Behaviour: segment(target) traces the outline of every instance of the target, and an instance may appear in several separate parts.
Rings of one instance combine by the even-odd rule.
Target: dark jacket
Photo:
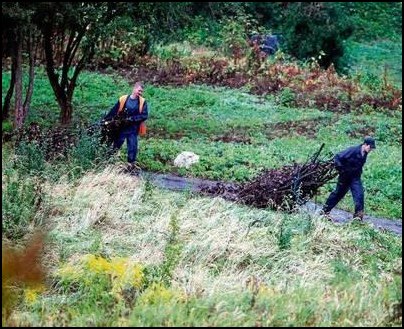
[[[143,105],[143,109],[141,113],[139,111],[139,99],[137,98],[133,100],[129,96],[126,101],[122,112],[119,113],[119,117],[125,118],[127,123],[121,129],[121,133],[133,133],[138,134],[140,123],[144,121],[148,118],[148,106],[146,100]],[[104,118],[106,120],[110,120],[116,118],[118,115],[119,104],[119,100]]]
[[[341,175],[348,177],[360,177],[362,173],[363,167],[366,161],[367,157],[367,153],[362,154],[361,150],[362,144],[350,147],[342,151],[335,155],[334,159],[334,163],[336,168]]]

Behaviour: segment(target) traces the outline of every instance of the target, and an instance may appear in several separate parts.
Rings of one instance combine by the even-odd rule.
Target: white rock
[[[193,164],[198,162],[199,160],[199,156],[192,152],[187,151],[183,151],[185,152],[182,152],[176,157],[174,161],[174,165],[177,167],[183,167],[188,168]]]

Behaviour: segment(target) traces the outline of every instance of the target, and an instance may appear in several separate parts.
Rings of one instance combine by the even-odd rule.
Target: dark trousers
[[[363,212],[364,208],[364,191],[362,183],[360,177],[348,177],[340,175],[338,179],[337,185],[335,190],[331,193],[326,202],[323,211],[326,213],[330,212],[346,194],[350,188],[355,206],[355,214]]]
[[[126,138],[127,142],[127,148],[128,154],[127,159],[129,163],[134,163],[136,160],[138,148],[138,137],[136,133],[132,133],[124,132],[118,135],[118,136],[114,141],[113,147],[115,151],[116,150],[121,148]]]

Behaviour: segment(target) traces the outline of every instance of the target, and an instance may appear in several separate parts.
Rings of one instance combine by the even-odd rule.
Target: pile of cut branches
[[[127,118],[122,116],[119,116],[113,119],[109,120],[103,119],[98,122],[87,127],[87,131],[90,135],[99,133],[101,142],[105,143],[108,145],[112,144],[113,142],[118,136],[121,130],[129,125],[134,123]]]
[[[265,208],[280,209],[289,211],[294,209],[298,205],[302,205],[319,192],[320,187],[336,177],[337,173],[334,166],[332,159],[320,159],[319,155],[324,145],[324,143],[317,152],[303,164],[296,164],[288,165],[278,169],[265,170],[257,177],[251,181],[239,185],[237,188],[231,187],[231,191],[227,191],[225,184],[218,184],[216,189],[214,186],[204,190],[204,193],[216,195],[242,203],[260,208]]]
[[[282,167],[281,169],[266,170],[253,180],[241,186],[238,192],[239,201],[243,203],[257,207],[269,207],[275,209],[291,210],[297,205],[302,205],[316,194],[321,186],[333,179],[337,174],[332,159],[326,160],[319,158],[320,153],[324,146],[324,143],[317,152],[304,164],[295,164]]]

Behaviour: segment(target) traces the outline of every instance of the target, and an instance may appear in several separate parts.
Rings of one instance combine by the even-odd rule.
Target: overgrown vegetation
[[[244,184],[255,180],[264,169],[275,173],[293,163],[303,163],[325,142],[323,153],[330,157],[348,146],[361,143],[365,134],[375,137],[378,147],[368,158],[363,175],[366,214],[402,220],[402,174],[401,3],[109,3],[119,18],[91,33],[108,37],[90,42],[90,35],[81,35],[95,56],[70,87],[73,113],[70,126],[60,126],[60,109],[43,65],[37,65],[33,93],[23,129],[13,132],[13,113],[3,114],[2,181],[2,239],[8,246],[3,254],[3,326],[399,326],[402,321],[402,238],[356,222],[339,226],[306,212],[284,212],[239,205],[222,199],[162,191],[149,181],[125,174],[126,146],[113,157],[95,130],[86,128],[100,120],[123,93],[130,92],[134,80],[146,81],[145,98],[151,103],[147,135],[140,139],[139,164],[145,170]],[[245,38],[253,32],[283,34],[284,42],[276,56],[266,57],[250,46]],[[3,4],[4,14],[31,24],[30,16],[47,3],[25,5]],[[174,159],[183,150],[197,153],[201,160],[188,169],[174,167]],[[64,34],[55,33],[53,46],[56,67],[62,66]],[[4,101],[10,83],[10,58],[5,58],[2,75],[2,97]],[[322,203],[334,187],[334,181],[322,187],[314,201]],[[73,8],[101,14],[106,3]],[[349,211],[354,207],[349,194],[337,206]],[[37,229],[47,233],[43,241],[29,240]],[[26,91],[30,82],[28,72],[18,84]],[[71,80],[56,69],[65,84]],[[24,14],[24,5],[33,10]],[[46,59],[38,55],[37,64]],[[78,64],[72,56],[67,62]],[[58,10],[71,5],[65,2]]]
[[[153,188],[144,202],[145,182],[121,173],[117,167],[110,167],[102,171],[89,173],[73,184],[62,180],[45,188],[46,202],[39,211],[47,217],[46,227],[49,233],[43,259],[48,266],[50,284],[40,290],[26,289],[24,298],[7,320],[14,325],[37,326],[55,325],[136,326],[249,325],[325,325],[398,325],[401,320],[398,312],[401,301],[401,237],[376,231],[372,227],[355,223],[339,226],[304,213],[287,215],[265,209],[260,210],[237,205],[218,199],[202,198],[183,193],[174,193]],[[258,223],[248,228],[258,218]]]
[[[401,135],[402,131],[401,112],[378,112],[370,106],[364,106],[353,113],[335,113],[328,110],[309,108],[287,108],[283,106],[285,98],[257,97],[242,91],[236,92],[232,89],[191,86],[182,88],[166,87],[155,87],[149,85],[146,89],[146,98],[152,99],[148,135],[140,141],[139,163],[143,168],[153,171],[168,172],[217,180],[244,182],[253,178],[263,169],[278,168],[296,162],[302,163],[325,142],[324,154],[332,154],[347,146],[360,143],[365,135],[373,135],[381,146],[369,158],[364,170],[364,179],[367,197],[366,204],[368,213],[393,218],[402,218],[401,178],[401,162]],[[109,76],[92,73],[84,73],[78,87],[77,102],[81,116],[88,124],[97,121],[114,104],[121,93],[132,87],[117,76]],[[97,138],[84,135],[77,146],[69,151],[69,162],[59,161],[57,167],[50,165],[53,169],[67,167],[71,176],[81,175],[98,161],[105,158],[106,150],[95,142]],[[46,89],[47,80],[37,73],[38,90],[42,91],[39,98],[34,97],[32,115],[28,117],[27,122],[39,120],[51,127],[53,122],[44,118],[54,118],[56,124],[57,117],[53,116],[50,91]],[[201,161],[188,169],[174,167],[173,160],[182,150],[190,150],[200,155]],[[32,152],[33,159],[23,161],[23,165],[42,166],[41,153]],[[323,200],[334,186],[328,183],[322,190],[318,200]],[[351,209],[351,201],[348,196],[340,205],[345,209]],[[117,156],[125,160],[125,148]],[[55,176],[58,172],[52,171],[48,174]],[[40,101],[46,100],[45,107]],[[5,76],[3,83],[8,83]],[[106,95],[100,99],[99,94]]]

